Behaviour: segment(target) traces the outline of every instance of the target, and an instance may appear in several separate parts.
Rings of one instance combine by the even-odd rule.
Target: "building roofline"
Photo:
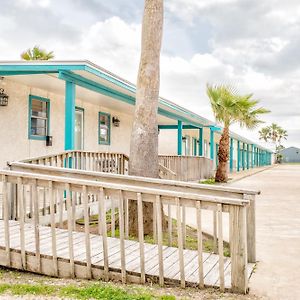
[[[57,71],[67,69],[72,66],[72,70],[86,71],[111,82],[112,83],[117,85],[131,92],[136,93],[136,85],[129,81],[119,76],[96,64],[88,60],[38,60],[34,61],[14,60],[0,60],[0,77],[1,75],[1,71],[5,71],[5,66],[14,66],[14,70],[17,66],[20,71],[25,66],[30,67],[43,66],[47,67],[52,66],[57,66]],[[169,109],[173,110],[177,113],[183,114],[193,123],[199,122],[199,125],[206,126],[217,126],[217,123],[201,116],[163,97],[159,97],[159,103]],[[231,137],[238,139],[243,142],[250,144],[254,144],[253,142],[235,133],[231,132]],[[266,150],[272,152],[272,151],[263,147],[258,145],[260,149]],[[55,68],[51,68],[52,70]]]

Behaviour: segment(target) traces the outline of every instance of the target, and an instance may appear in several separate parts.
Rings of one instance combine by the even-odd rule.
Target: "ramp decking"
[[[55,271],[53,268],[53,257],[51,247],[51,228],[47,226],[40,226],[40,259],[36,253],[35,244],[35,233],[33,224],[24,223],[26,261],[25,270],[36,272],[47,275],[55,275]],[[58,272],[59,277],[71,276],[70,265],[70,257],[68,247],[68,231],[63,229],[56,229]],[[178,248],[163,246],[164,270],[164,276],[165,282],[180,284],[180,273]],[[140,260],[139,243],[135,241],[125,240],[126,270],[128,274],[127,278],[129,282],[139,282],[140,272]],[[80,232],[73,232],[74,261],[75,265],[75,276],[82,278],[88,277],[86,265],[85,234]],[[206,286],[211,286],[215,287],[219,286],[219,260],[218,255],[207,253],[203,253],[203,258],[204,282]],[[11,267],[19,269],[23,269],[21,255],[20,232],[20,226],[18,221],[9,221],[11,258]],[[146,279],[151,281],[158,282],[159,278],[159,267],[158,246],[145,243],[145,269]],[[92,273],[95,278],[103,278],[104,260],[103,256],[102,237],[98,235],[91,235],[91,249]],[[189,250],[184,250],[184,257],[185,279],[187,285],[197,285],[198,281],[198,260],[197,251]],[[116,238],[108,238],[108,248],[109,266],[110,274],[116,279],[121,272],[120,240]],[[0,264],[6,267],[5,241],[4,238],[4,222],[0,220]],[[231,262],[230,258],[225,258],[224,264],[225,272],[225,287],[230,288],[231,277],[230,270],[230,266]],[[253,264],[248,264],[249,274],[251,274],[253,268]],[[38,271],[39,265],[39,259],[41,262],[41,267]]]

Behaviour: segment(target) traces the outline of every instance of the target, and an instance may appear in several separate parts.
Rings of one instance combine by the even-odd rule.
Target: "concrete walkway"
[[[250,281],[250,293],[260,296],[264,296],[270,299],[291,300],[295,300],[300,299],[300,165],[283,165],[272,168],[230,184],[232,186],[261,190],[261,195],[257,197],[256,207],[257,229],[257,258],[259,262],[257,268]]]

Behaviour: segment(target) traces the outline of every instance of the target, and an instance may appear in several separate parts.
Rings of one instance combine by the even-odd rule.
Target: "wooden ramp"
[[[40,256],[36,254],[35,243],[35,233],[33,225],[26,223],[24,229],[26,238],[25,243],[26,259],[24,268],[22,264],[20,238],[20,226],[18,221],[9,221],[11,258],[11,267],[47,275],[63,277],[71,277],[71,273],[70,257],[68,247],[68,231],[63,229],[56,229],[57,253],[57,263],[53,265],[53,259],[51,247],[51,228],[47,226],[40,226]],[[164,278],[166,283],[175,284],[180,284],[180,277],[179,258],[178,248],[163,246],[164,272]],[[126,268],[128,282],[139,282],[140,276],[140,254],[139,243],[135,241],[125,240]],[[89,278],[86,265],[85,234],[80,232],[73,232],[73,239],[75,271],[75,276],[81,278]],[[104,268],[103,248],[102,237],[98,235],[90,235],[91,243],[92,277],[106,279],[103,272]],[[204,282],[206,286],[219,287],[219,260],[218,255],[207,253],[203,253],[203,258]],[[145,268],[146,280],[154,282],[158,282],[159,278],[159,267],[158,246],[145,243]],[[109,275],[111,279],[119,279],[121,275],[120,240],[116,238],[108,238]],[[198,282],[198,258],[197,251],[189,250],[184,250],[184,264],[186,285],[195,286]],[[6,267],[6,247],[4,237],[4,222],[0,219],[0,264]],[[225,274],[225,288],[231,288],[230,267],[231,259],[226,257],[224,262]],[[248,274],[251,274],[254,264],[248,264]],[[55,274],[55,265],[58,265],[58,274]]]

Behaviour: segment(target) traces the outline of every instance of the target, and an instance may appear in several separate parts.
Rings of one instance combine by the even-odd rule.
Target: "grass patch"
[[[0,284],[0,294],[8,294],[21,296],[25,295],[46,296],[56,296],[62,298],[80,299],[84,300],[93,299],[102,299],[121,300],[125,299],[130,300],[149,300],[153,299],[164,300],[176,300],[175,296],[166,295],[158,296],[155,295],[138,288],[124,288],[116,287],[111,284],[104,284],[100,283],[83,286],[67,285],[69,286],[51,286],[43,284]]]
[[[215,184],[216,184],[215,179],[216,178],[211,178],[207,179],[199,182],[202,184],[212,184],[210,185]]]

